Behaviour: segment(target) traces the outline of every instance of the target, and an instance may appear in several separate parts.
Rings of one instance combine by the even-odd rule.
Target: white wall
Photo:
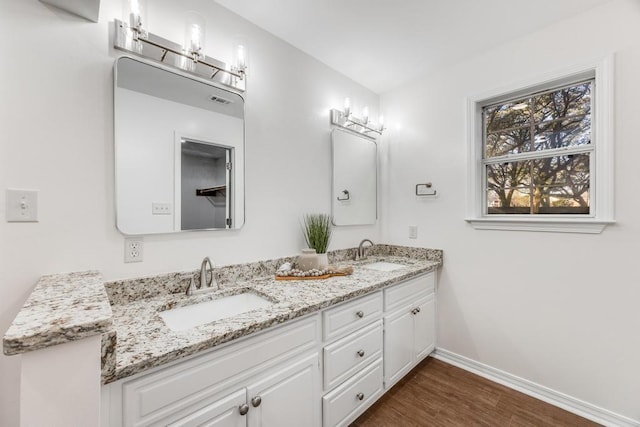
[[[0,69],[0,195],[0,331],[3,335],[41,274],[90,269],[100,269],[107,280],[196,268],[206,254],[221,265],[295,254],[304,246],[299,223],[304,212],[330,212],[330,141],[329,108],[341,106],[344,96],[350,96],[355,103],[369,104],[372,117],[377,117],[378,97],[374,94],[285,43],[207,0],[183,1],[155,0],[149,3],[149,30],[177,42],[183,41],[183,11],[197,9],[208,18],[208,54],[226,60],[232,58],[232,39],[238,35],[246,37],[250,48],[250,68],[246,106],[246,224],[242,230],[230,232],[200,232],[145,237],[144,263],[123,264],[124,238],[115,228],[113,156],[112,65],[109,36],[111,29],[110,20],[121,15],[120,1],[102,1],[99,23],[91,23],[34,0],[3,0],[0,6],[0,23],[5,37],[0,38],[0,47],[5,59]],[[0,426],[18,425],[20,356],[0,356]],[[5,188],[40,189],[39,223],[5,223]],[[365,236],[380,241],[378,226],[362,226],[336,230],[330,249],[353,247]]]
[[[468,59],[381,97],[381,105],[390,128],[384,139],[384,240],[392,243],[444,248],[445,259],[438,290],[438,346],[609,410],[640,421],[640,336],[640,273],[637,267],[640,239],[640,199],[638,195],[640,147],[640,102],[640,1],[618,0],[587,12]],[[594,58],[599,59],[616,51],[615,185],[617,223],[598,235],[473,230],[465,221],[466,180],[465,97]],[[440,195],[434,199],[419,199],[414,196],[415,183],[433,181]],[[408,239],[408,225],[419,225],[418,241]]]

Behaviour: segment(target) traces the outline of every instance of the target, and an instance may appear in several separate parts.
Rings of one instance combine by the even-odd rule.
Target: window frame
[[[477,229],[591,233],[601,233],[607,225],[614,223],[613,152],[614,141],[613,126],[613,87],[614,59],[612,55],[600,61],[593,61],[570,68],[552,72],[471,97],[466,99],[467,115],[468,172],[467,213],[465,220]],[[482,112],[483,107],[589,79],[593,79],[592,92],[592,142],[594,146],[591,153],[590,213],[577,215],[488,214],[486,203],[486,172],[483,160],[484,146],[484,124]]]

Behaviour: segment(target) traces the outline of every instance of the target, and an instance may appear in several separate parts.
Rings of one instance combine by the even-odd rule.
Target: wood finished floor
[[[399,426],[403,427],[424,426],[509,426],[528,427],[563,426],[599,426],[597,424],[556,407],[441,361],[429,357],[419,365],[352,424],[351,427],[386,427]]]

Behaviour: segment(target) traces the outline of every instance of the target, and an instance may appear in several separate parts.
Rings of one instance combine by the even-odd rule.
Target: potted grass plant
[[[332,219],[331,215],[325,214],[305,214],[303,220],[303,228],[305,240],[310,250],[308,251],[303,250],[303,254],[298,260],[303,270],[314,268],[321,270],[326,269],[328,265],[327,249],[332,235]],[[310,251],[314,250],[315,254]]]

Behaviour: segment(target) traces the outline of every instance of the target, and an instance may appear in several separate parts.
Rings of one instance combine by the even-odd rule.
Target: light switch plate
[[[409,228],[409,238],[412,239],[417,239],[418,231],[418,227],[415,225],[410,225]]]
[[[38,222],[38,190],[7,189],[6,196],[6,220],[9,222]]]

